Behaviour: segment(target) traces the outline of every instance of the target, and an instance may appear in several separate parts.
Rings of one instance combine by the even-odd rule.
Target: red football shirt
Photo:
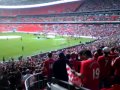
[[[77,61],[77,59],[74,63],[74,65],[75,71],[79,72],[80,70],[81,65],[81,61]]]
[[[99,56],[98,58],[98,62],[100,66],[100,79],[109,78],[111,74],[112,69],[111,64],[113,58],[109,56],[107,57],[103,56]]]
[[[99,90],[99,77],[100,71],[99,64],[95,61],[97,60],[93,60],[89,59],[87,60],[81,61],[81,71],[80,71],[83,75],[84,76],[83,81],[83,83],[84,87],[88,88],[92,90]]]
[[[115,70],[115,75],[120,76],[120,57],[117,57],[115,60],[114,65],[113,63],[113,67]]]
[[[111,52],[110,55],[113,59],[113,60],[117,57],[119,56],[117,52]]]
[[[51,73],[52,75],[52,71],[54,60],[53,59],[49,59],[45,61],[45,65],[44,66],[46,69],[45,75],[46,74],[48,77]]]
[[[81,61],[73,60],[71,61],[70,62],[71,67],[72,65],[72,69],[73,69],[78,72],[80,71]]]

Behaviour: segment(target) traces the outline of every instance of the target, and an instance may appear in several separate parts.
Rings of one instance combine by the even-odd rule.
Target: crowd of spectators
[[[71,13],[73,13],[68,10],[64,10],[64,12],[61,12],[65,14],[65,12],[66,11],[66,15],[61,15],[63,16],[59,15],[56,15],[56,14],[52,16],[41,16],[37,15],[36,17],[36,15],[30,16],[29,15],[25,16],[15,16],[11,17],[13,16],[9,17],[0,17],[0,22],[3,23],[18,22],[32,22],[30,23],[35,22],[56,22],[71,21],[75,22],[82,21],[119,21],[119,15],[115,14],[110,15],[108,14],[104,14],[102,15],[101,13],[96,15],[97,14],[91,15],[84,15],[84,13],[79,15],[78,12],[84,12],[97,11],[102,10],[103,12],[111,10],[119,10],[119,3],[120,1],[118,0],[106,0],[108,1],[100,0],[84,0],[84,1],[74,12],[75,13],[77,12],[76,16],[75,14],[73,15],[69,15],[69,12]],[[38,3],[42,1],[36,0],[35,2],[32,0],[28,2],[27,0],[23,1],[14,1],[15,0],[11,1],[7,0],[6,2],[8,2],[5,4],[10,4],[15,3],[15,5],[19,4],[21,2],[21,3],[25,2],[30,3],[36,2]],[[2,3],[3,6],[5,2],[3,1],[5,0],[1,0],[0,3]],[[46,0],[43,2],[50,2],[50,0]],[[52,1],[56,1],[58,0],[54,0]]]
[[[48,34],[46,33],[55,33],[57,35],[64,35],[79,36],[77,37],[84,36],[88,36],[100,38],[103,37],[110,35],[109,36],[114,34],[119,33],[120,24],[10,24],[12,25],[6,24],[1,24],[0,27],[1,28],[0,31],[3,32],[1,31],[5,32],[3,31],[12,32],[25,32],[30,33],[28,32],[41,33],[41,32],[46,35]]]
[[[0,63],[0,82],[3,82],[1,83],[0,84],[0,90],[15,90],[17,88],[19,90],[24,87],[23,83],[27,77],[36,73],[42,73],[44,77],[45,76],[48,76],[49,78],[50,73],[46,67],[46,63],[45,63],[48,57],[47,56],[48,53],[44,53],[46,54],[40,54],[32,57],[28,57],[25,61],[21,56],[18,61],[14,61],[14,59],[10,59],[12,60],[7,62],[3,60],[4,61]],[[87,31],[84,31],[88,33],[90,32],[87,32],[90,30],[92,31],[91,33],[95,32],[97,37],[102,36],[102,38],[99,38],[93,42],[88,42],[90,43],[83,44],[68,48],[60,49],[62,50],[52,51],[52,55],[54,56],[49,55],[49,59],[55,60],[55,61],[59,59],[59,56],[62,60],[64,58],[58,54],[61,52],[63,52],[68,59],[69,55],[70,55],[69,61],[70,60],[78,60],[79,58],[77,57],[79,52],[84,49],[88,49],[92,52],[93,56],[95,51],[96,53],[96,50],[103,46],[112,47],[113,47],[117,48],[117,52],[119,51],[120,41],[120,40],[119,24],[114,25],[112,24],[108,25],[101,25],[96,28],[98,26],[94,25],[90,25],[86,26],[84,24],[84,28],[81,26],[83,29],[79,30],[80,33],[81,31],[81,35],[85,35],[83,34],[84,30],[89,30]],[[61,79],[61,78],[55,75],[56,78]],[[85,34],[86,36],[91,34]],[[74,63],[71,63],[71,65],[74,65]],[[77,71],[78,69],[75,70],[78,72],[80,72],[81,71]],[[53,73],[54,74],[55,74],[54,70]],[[117,75],[118,77],[116,78],[119,78],[119,76]],[[103,85],[101,86],[103,89]],[[56,62],[59,63],[60,61]],[[59,71],[58,69],[57,74]],[[66,80],[67,82],[67,79],[63,79]],[[107,80],[106,82],[108,82]],[[105,83],[101,83],[103,84]]]
[[[100,78],[99,76],[99,72],[95,72],[95,79],[97,75],[97,78],[99,82],[100,82],[96,88],[95,86],[95,90],[103,88],[109,88],[113,85],[116,84],[120,84],[120,62],[119,64],[120,56],[120,24],[34,24],[30,25],[32,26],[36,26],[37,28],[38,29],[34,31],[36,32],[41,32],[45,34],[52,32],[60,35],[81,36],[89,36],[96,37],[96,40],[91,42],[82,44],[75,46],[67,48],[64,48],[60,50],[52,51],[48,53],[39,54],[34,56],[29,57],[25,60],[22,56],[17,59],[19,60],[14,60],[13,58],[9,61],[5,61],[4,57],[2,62],[0,62],[0,90],[23,90],[24,88],[24,82],[28,77],[37,73],[41,73],[41,80],[45,76],[47,77],[48,81],[51,81],[51,77],[53,76],[58,79],[65,80],[63,81],[68,81],[67,71],[66,70],[65,65],[68,64],[72,67],[71,68],[75,70],[75,72],[81,73],[86,79],[89,76],[85,76],[84,71],[79,70],[81,69],[80,63],[85,59],[89,60],[88,59],[93,57],[100,66],[99,68],[100,70]],[[62,22],[69,21],[73,22],[88,21],[118,21],[120,20],[120,16],[116,14],[111,14],[83,15],[79,15],[77,14],[72,16],[68,15],[62,16],[58,15],[52,16],[28,16],[4,17],[0,17],[0,22],[3,23],[11,23],[11,22],[15,23],[22,22],[20,23],[27,22],[31,23],[36,22]],[[115,9],[119,9],[119,4],[120,0],[86,0],[81,6],[78,10],[77,12],[89,11],[106,10]],[[1,28],[0,32],[4,31],[10,31],[10,30],[15,32],[20,31],[27,31],[23,29],[20,27],[24,28],[27,24],[1,24],[0,27]],[[87,82],[86,80],[86,83],[83,79],[83,86],[92,89],[92,82],[90,87]],[[86,49],[90,51],[84,52],[84,55],[81,51]],[[2,2],[5,2],[1,0],[0,3],[1,3],[6,5],[7,4]],[[31,27],[32,29],[37,29],[35,28]],[[108,62],[106,63],[104,65],[104,62]],[[15,4],[11,2],[10,0],[10,3]],[[29,27],[28,23],[27,26]]]
[[[12,23],[10,22],[16,23],[21,22],[21,23],[25,22],[24,23],[26,22],[29,23],[27,22],[31,23],[35,22],[33,23],[38,22],[66,22],[68,21],[73,22],[88,21],[118,21],[120,20],[120,16],[116,14],[100,14],[102,13],[98,14],[92,14],[94,15],[88,14],[84,14],[80,15],[79,13],[79,16],[77,12],[76,14],[72,15],[67,15],[67,14],[63,16],[62,15],[58,15],[48,16],[50,15],[46,16],[39,16],[41,15],[35,16],[23,16],[9,17],[0,17],[0,22],[3,23]]]
[[[73,35],[77,35],[77,36],[93,36],[93,37],[104,37],[108,35],[111,35],[116,33],[119,32],[119,28],[118,27],[119,27],[119,24],[116,24],[116,25],[115,24],[102,24],[100,25],[100,24],[99,25],[98,24],[96,25],[96,24],[86,24],[85,26],[84,24],[59,24],[59,25],[53,25],[53,29],[51,28],[51,29],[46,29],[42,31],[47,31],[47,32],[51,32],[50,30],[52,29],[53,31],[51,31],[60,34],[60,35],[66,35],[67,34],[67,35],[72,35],[73,36]],[[48,26],[50,28],[52,25],[51,26]],[[49,31],[48,30],[49,30]],[[64,31],[64,32],[63,32]]]
[[[85,1],[80,7],[78,11],[78,12],[87,11],[91,11],[104,10],[102,11],[107,10],[115,9],[119,10],[119,6],[120,6],[119,4],[120,0],[85,0]]]

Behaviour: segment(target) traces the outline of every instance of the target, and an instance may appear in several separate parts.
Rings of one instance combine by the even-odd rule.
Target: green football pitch
[[[67,37],[57,36],[54,38],[49,39],[43,36],[39,36],[39,37],[33,34],[23,33],[0,33],[0,61],[1,59],[2,61],[3,57],[7,60],[12,57],[15,58],[19,57],[19,56],[23,55],[23,57],[30,56],[50,51],[64,48],[71,46],[77,45],[81,43],[89,42],[90,41],[94,39],[86,38],[81,38],[77,39],[70,37],[72,38],[68,37],[70,38]],[[13,38],[15,37],[16,37],[18,38]],[[12,38],[10,38],[11,36]]]

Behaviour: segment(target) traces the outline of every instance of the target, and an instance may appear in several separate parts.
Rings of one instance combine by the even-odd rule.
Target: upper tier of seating
[[[95,14],[97,13],[91,14],[93,13],[86,13],[88,14],[82,13],[84,14],[80,13],[73,13],[69,14],[71,13],[62,14],[58,15],[60,14],[46,15],[27,15],[23,16],[22,14],[22,16],[10,17],[0,17],[0,23],[42,23],[46,22],[44,23],[56,22],[54,23],[59,22],[74,22],[89,21],[120,21],[120,17],[119,12],[117,13],[118,12],[114,13],[115,12],[111,13],[102,13],[98,12],[100,13]]]
[[[119,11],[120,3],[119,5],[120,1],[120,0],[85,0],[85,1],[80,7],[78,10],[78,12],[87,11],[94,11],[101,10],[105,10],[118,9]]]

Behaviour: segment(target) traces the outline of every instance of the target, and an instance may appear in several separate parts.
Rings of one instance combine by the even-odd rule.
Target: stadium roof
[[[52,2],[59,1],[72,1],[70,0],[0,0],[0,7],[1,5],[10,6],[15,6],[24,5],[28,5],[39,4]],[[73,1],[75,0],[71,0]]]
[[[12,4],[12,6],[21,5],[28,5],[37,4],[40,3],[38,4],[45,3],[56,1],[61,1],[59,0],[0,0],[0,5],[7,5],[11,6]]]
[[[29,8],[38,7],[47,6],[51,5],[64,3],[76,1],[83,1],[81,0],[0,0],[0,8],[5,9],[9,9],[7,8],[11,9],[24,8]]]

